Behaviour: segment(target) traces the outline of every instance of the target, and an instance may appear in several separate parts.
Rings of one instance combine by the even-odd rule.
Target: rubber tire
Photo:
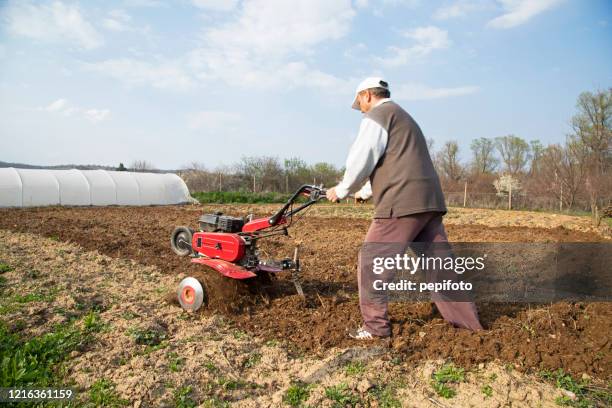
[[[177,255],[181,256],[185,256],[192,255],[195,253],[192,246],[192,239],[194,230],[188,227],[184,226],[177,226],[173,231],[171,235],[170,242],[171,248]],[[189,242],[188,246],[180,241],[178,240]]]

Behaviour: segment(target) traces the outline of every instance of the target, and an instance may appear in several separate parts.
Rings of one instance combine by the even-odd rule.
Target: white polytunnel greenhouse
[[[136,206],[181,204],[193,201],[185,182],[174,173],[147,173],[99,170],[57,170],[0,168],[0,207],[28,207],[58,205],[67,206],[102,206],[115,205]]]

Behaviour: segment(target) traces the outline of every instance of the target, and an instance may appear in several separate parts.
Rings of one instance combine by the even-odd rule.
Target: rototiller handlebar
[[[269,218],[269,224],[273,226],[277,225],[279,221],[284,217],[286,218],[291,216],[314,204],[326,196],[326,191],[321,187],[310,185],[302,185],[289,199],[279,211]],[[301,195],[307,196],[309,198],[307,202],[294,209],[289,210]]]

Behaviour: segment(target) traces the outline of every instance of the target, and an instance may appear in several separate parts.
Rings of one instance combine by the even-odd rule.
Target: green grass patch
[[[487,398],[492,396],[493,394],[493,390],[491,386],[491,385],[486,384],[488,385],[484,385],[481,389],[481,391]]]
[[[51,332],[28,339],[22,339],[18,335],[10,333],[5,323],[0,323],[0,386],[4,387],[23,386],[57,386],[61,384],[62,377],[61,372],[61,364],[71,352],[80,348],[92,339],[89,329],[80,329],[72,322],[67,324],[56,326]]]
[[[121,317],[126,320],[132,320],[138,317],[139,317],[139,315],[135,313],[130,311],[126,311],[121,314]]]
[[[151,353],[165,348],[169,346],[169,342],[165,340],[163,342],[162,340],[159,344],[151,345],[147,345],[143,351],[140,353],[143,355],[147,355]]]
[[[465,373],[463,368],[459,368],[450,363],[443,365],[443,366],[432,374],[432,380],[431,384],[433,388],[439,396],[448,399],[452,398],[456,395],[456,391],[449,385],[465,381]]]
[[[109,326],[103,322],[98,311],[91,310],[88,314],[84,316],[83,321],[83,325],[86,330],[90,332],[99,332]]]
[[[195,408],[198,404],[193,400],[192,395],[192,386],[186,386],[176,389],[174,393],[174,406],[178,408]]]
[[[206,204],[211,204],[215,203],[219,204],[240,203],[246,203],[250,204],[257,203],[285,203],[291,195],[273,192],[265,192],[257,193],[241,191],[217,192],[196,192],[191,195],[201,203]]]
[[[559,405],[583,408],[601,406],[612,406],[612,394],[609,387],[605,388],[594,386],[587,380],[576,381],[573,377],[562,369],[559,369],[554,371],[544,370],[539,373],[540,377],[552,383],[558,388],[572,392],[577,397],[573,399],[568,396],[563,396],[557,397],[555,402]]]
[[[253,354],[252,352],[244,363],[244,368],[251,368],[255,366],[261,361],[262,357],[263,356],[259,353],[255,352]]]
[[[5,295],[0,298],[0,314],[6,314],[13,313],[21,309],[23,304],[35,302],[49,302],[53,301],[60,290],[57,288],[53,288],[44,293],[37,292],[22,294],[21,293],[9,295],[9,290]],[[5,287],[0,287],[0,293],[5,289],[9,289],[8,283]],[[0,280],[2,280],[6,283],[4,277],[0,276]]]
[[[99,379],[90,387],[89,394],[89,400],[91,404],[96,407],[107,407],[112,408],[125,406],[129,404],[129,401],[119,397],[115,389],[115,385],[111,380],[105,379]]]
[[[378,385],[368,391],[370,398],[374,399],[377,403],[377,406],[381,408],[401,408],[402,406],[401,402],[396,398],[396,390],[394,386],[390,385],[380,386],[382,385]]]
[[[232,332],[232,336],[236,339],[238,340],[247,338],[248,336],[246,332],[239,330],[235,330]]]
[[[307,384],[302,382],[296,382],[289,387],[285,393],[283,400],[287,405],[294,407],[299,407],[303,405],[308,399],[310,394],[310,387],[312,387]]]
[[[150,328],[133,328],[129,330],[129,335],[133,338],[136,343],[140,345],[154,346],[161,345],[162,341],[166,339],[166,335],[163,331]]]
[[[354,376],[359,375],[365,372],[365,368],[366,368],[364,363],[360,361],[357,361],[353,362],[349,362],[345,367],[345,373],[350,376]]]
[[[361,400],[358,395],[351,391],[345,383],[342,383],[335,386],[325,387],[325,396],[333,402],[333,407],[338,408],[350,407],[354,407],[361,402]]]
[[[212,361],[208,360],[203,363],[203,365],[209,373],[214,374],[218,373],[220,371],[219,369]]]
[[[247,382],[243,380],[239,379],[230,379],[221,377],[217,381],[218,385],[225,390],[233,390],[249,388],[258,388],[258,384]]]
[[[212,397],[202,402],[201,406],[205,408],[228,408],[231,406],[229,402],[225,401],[222,400],[217,397]]]
[[[9,272],[13,270],[13,268],[7,264],[3,262],[0,262],[0,274],[5,274],[3,273]]]
[[[270,347],[274,347],[279,346],[280,342],[279,341],[275,339],[272,339],[265,342],[265,346]]]
[[[9,300],[9,302],[22,304],[26,303],[43,301],[45,302],[49,302],[53,300],[55,296],[52,294],[32,293],[23,295],[17,294],[12,296]]]
[[[185,358],[181,357],[180,358],[176,352],[172,352],[168,354],[169,359],[170,357],[169,369],[174,372],[178,372],[181,371],[185,363]]]

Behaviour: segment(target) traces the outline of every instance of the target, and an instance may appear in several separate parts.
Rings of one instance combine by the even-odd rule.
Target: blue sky
[[[446,140],[457,140],[466,158],[472,138],[516,134],[528,140],[539,139],[546,144],[564,142],[579,92],[612,86],[612,2],[604,0],[457,0],[453,1],[395,0],[179,0],[71,1],[33,2],[0,0],[0,160],[38,164],[89,163],[113,165],[146,159],[159,168],[178,168],[197,161],[210,168],[235,162],[244,155],[298,156],[310,163],[324,160],[342,166],[362,115],[350,109],[355,87],[367,75],[381,75],[390,82],[392,97],[409,111],[438,149]]]

